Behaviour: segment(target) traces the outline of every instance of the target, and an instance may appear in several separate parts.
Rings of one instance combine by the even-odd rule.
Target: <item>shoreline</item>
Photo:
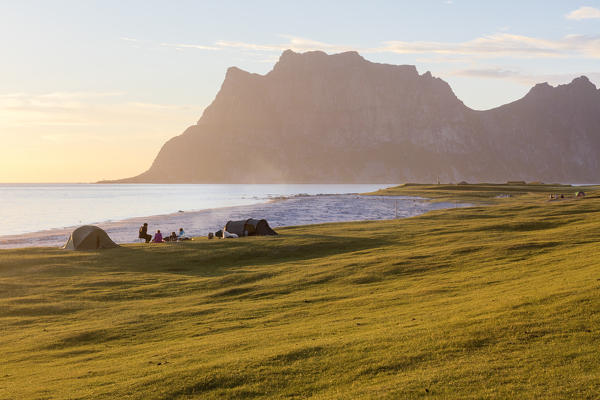
[[[363,195],[359,193],[347,193],[343,194],[318,194],[314,195],[302,194],[298,194],[290,196],[280,196],[271,198],[267,198],[251,203],[236,205],[229,205],[217,207],[212,207],[200,209],[181,210],[169,213],[165,213],[140,216],[133,216],[121,219],[114,220],[108,219],[109,220],[98,221],[62,227],[58,227],[9,235],[0,235],[0,248],[2,248],[2,241],[17,238],[31,236],[50,235],[67,231],[71,231],[81,226],[88,225],[104,226],[117,225],[128,222],[170,217],[185,213],[189,214],[205,212],[211,210],[232,209],[240,207],[248,207],[260,204],[267,204],[286,200],[296,198],[323,196],[354,195]],[[400,196],[404,198],[409,196]]]
[[[158,214],[146,216],[134,216],[118,220],[108,220],[78,225],[74,225],[60,228],[51,228],[38,231],[22,233],[13,235],[0,235],[0,249],[21,248],[19,247],[4,247],[5,243],[15,241],[26,239],[46,238],[59,236],[62,237],[66,235],[66,241],[72,231],[81,226],[90,225],[98,226],[105,230],[135,223],[140,225],[145,222],[171,218],[184,214],[188,215],[193,214],[228,209],[233,209],[241,207],[250,207],[254,205],[271,203],[286,200],[283,198],[269,199],[264,201],[250,204],[225,206],[194,210],[182,210],[175,212],[163,214]],[[31,246],[34,247],[46,247],[44,246]]]
[[[106,221],[92,224],[104,229],[115,242],[121,244],[137,242],[137,233],[139,226],[145,222],[149,223],[149,232],[154,233],[156,228],[165,234],[183,228],[189,236],[200,237],[222,228],[228,220],[252,218],[266,218],[272,228],[295,225],[309,225],[319,223],[390,219],[395,219],[395,202],[401,203],[398,218],[404,218],[422,214],[433,209],[464,207],[472,204],[442,203],[431,203],[429,199],[413,196],[376,196],[353,193],[351,194],[326,194],[308,195],[302,194],[266,199],[266,201],[237,206],[228,206],[139,217],[133,217],[115,221]],[[81,224],[67,227],[51,229],[21,234],[0,236],[0,249],[11,249],[29,247],[58,247],[66,243],[71,232]]]
[[[133,218],[172,214],[180,211],[193,212],[215,208],[253,205],[300,194],[308,195],[362,193],[380,189],[391,185],[345,185],[341,184],[323,185],[153,185],[101,185],[83,184],[27,185],[0,185],[0,196],[3,206],[0,213],[3,228],[0,237],[30,234],[36,232],[59,230],[89,224],[107,224]],[[44,199],[43,203],[35,199]]]

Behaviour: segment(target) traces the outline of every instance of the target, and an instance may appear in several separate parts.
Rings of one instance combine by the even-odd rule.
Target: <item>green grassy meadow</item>
[[[574,187],[523,185],[407,185],[383,191],[387,194],[423,195],[434,199],[494,203],[490,205],[430,212],[419,217],[385,221],[327,224],[277,229],[281,236],[215,240],[199,238],[191,242],[157,245],[136,244],[99,252],[72,252],[48,248],[0,250],[0,399],[219,399],[223,398],[406,399],[434,398],[483,399],[596,399],[600,397],[600,193],[590,188],[585,199],[573,199]],[[548,202],[548,193],[567,193],[566,200]],[[512,197],[499,199],[497,195],[511,192]]]

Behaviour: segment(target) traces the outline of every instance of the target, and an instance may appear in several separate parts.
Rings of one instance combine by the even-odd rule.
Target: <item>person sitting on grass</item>
[[[177,235],[178,240],[182,241],[185,240],[190,240],[190,237],[186,236],[185,232],[184,232],[183,228],[180,228],[178,236]]]
[[[166,242],[176,242],[177,240],[177,235],[173,231],[170,235],[163,237],[163,240]]]
[[[148,224],[146,223],[144,223],[139,229],[139,233],[138,237],[141,239],[144,239],[146,243],[149,243],[153,236],[147,233],[148,228]]]
[[[158,229],[154,237],[153,242],[156,243],[163,243],[163,238],[161,233]]]

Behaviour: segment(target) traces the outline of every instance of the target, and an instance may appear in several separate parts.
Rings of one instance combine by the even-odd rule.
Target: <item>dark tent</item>
[[[268,223],[265,219],[251,219],[236,221],[228,221],[225,227],[225,230],[230,233],[234,233],[241,237],[242,236],[251,236],[274,235],[278,235],[275,231],[271,229]]]
[[[106,249],[119,247],[117,244],[113,242],[105,231],[98,227],[89,225],[82,226],[73,231],[68,241],[62,249],[75,250],[89,250]]]

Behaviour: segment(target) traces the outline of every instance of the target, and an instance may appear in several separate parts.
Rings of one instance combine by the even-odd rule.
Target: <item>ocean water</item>
[[[303,184],[255,184],[251,185],[217,184],[42,184],[0,184],[0,236],[15,235],[54,229],[61,229],[86,224],[95,224],[108,223],[136,217],[150,216],[211,209],[264,203],[276,198],[302,195],[362,193],[376,190],[391,185]]]

